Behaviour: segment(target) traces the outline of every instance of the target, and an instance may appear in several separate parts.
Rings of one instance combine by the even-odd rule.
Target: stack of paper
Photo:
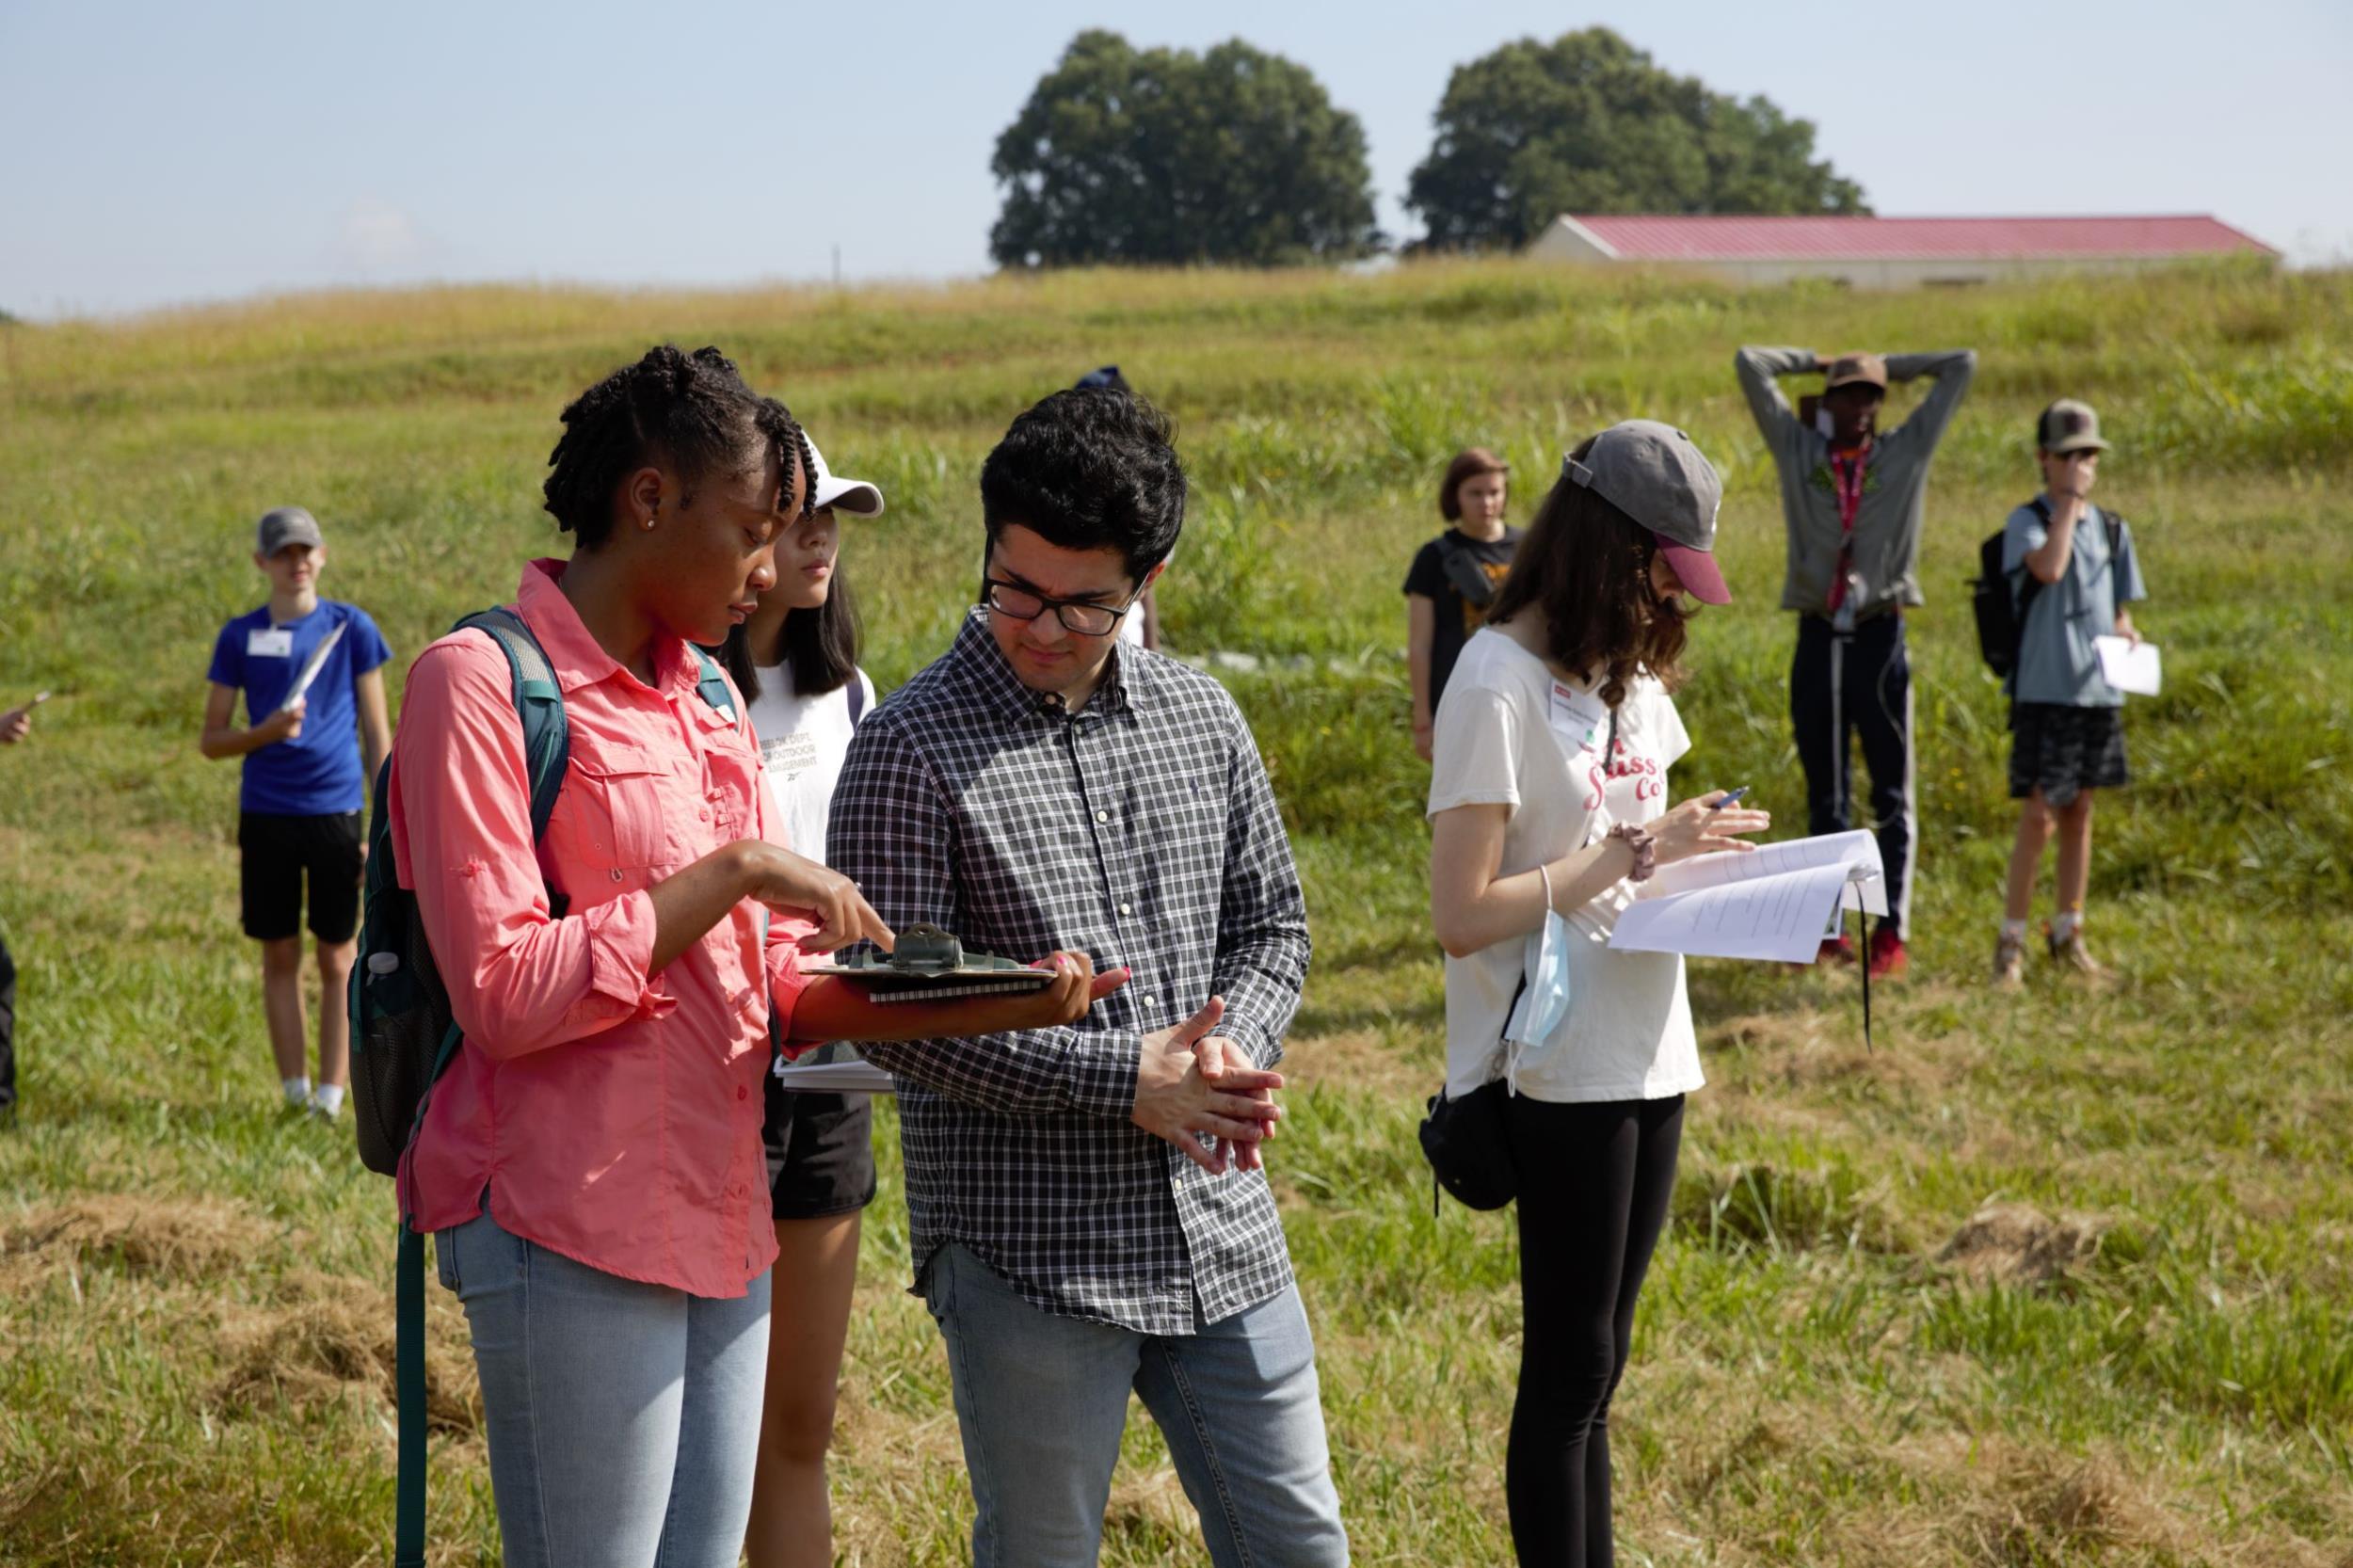
[[[1811,962],[1846,908],[1886,915],[1881,859],[1875,838],[1866,831],[1852,831],[1694,857],[1664,867],[1640,888],[1636,902],[1619,916],[1609,945],[1612,949],[1790,962]]]
[[[796,1063],[778,1058],[772,1069],[778,1085],[789,1090],[810,1092],[895,1094],[895,1084],[889,1073],[861,1057],[854,1046],[831,1042],[805,1055]]]

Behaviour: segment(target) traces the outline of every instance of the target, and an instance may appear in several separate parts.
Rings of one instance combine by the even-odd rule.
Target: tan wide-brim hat
[[[1868,385],[1884,393],[1890,382],[1883,356],[1873,353],[1852,353],[1841,356],[1833,361],[1826,375],[1825,392],[1849,385]]]

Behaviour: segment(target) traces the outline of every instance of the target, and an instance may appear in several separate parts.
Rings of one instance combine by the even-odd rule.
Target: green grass
[[[1291,1117],[1272,1159],[1319,1341],[1338,1480],[1362,1562],[1506,1560],[1499,1469],[1519,1332],[1509,1217],[1432,1213],[1412,1127],[1443,1053],[1440,977],[1423,910],[1422,770],[1406,746],[1399,585],[1447,456],[1477,441],[1514,461],[1523,520],[1571,441],[1625,414],[1674,419],[1727,472],[1721,552],[1741,602],[1699,622],[1679,791],[1747,781],[1785,824],[1799,821],[1772,481],[1729,373],[1735,344],[1979,348],[1983,371],[1938,460],[1916,639],[1925,847],[1913,975],[1882,992],[1880,1049],[1863,1049],[1852,979],[1703,962],[1691,981],[1712,1086],[1694,1098],[1684,1173],[1614,1422],[1625,1560],[1678,1564],[2345,1564],[2353,1552],[2353,278],[2230,270],[1939,295],[1860,296],[1494,265],[1415,266],[1391,275],[1079,274],[927,291],[618,296],[504,289],[306,298],[112,325],[17,328],[0,407],[0,705],[51,686],[33,744],[0,755],[0,906],[20,968],[25,1112],[0,1143],[0,1560],[52,1564],[377,1561],[390,1518],[390,1192],[334,1133],[278,1114],[250,949],[234,927],[233,769],[199,760],[193,741],[213,631],[259,598],[248,529],[269,504],[309,504],[331,538],[327,591],[368,606],[404,658],[555,546],[536,490],[564,398],[658,337],[722,344],[806,418],[841,468],[882,482],[891,513],[847,538],[886,686],[937,652],[974,578],[977,462],[1019,406],[1109,358],[1174,409],[1198,497],[1162,605],[1170,643],[1267,656],[1232,684],[1256,724],[1308,883],[1318,957],[1289,1054]],[[2030,417],[2059,392],[2090,397],[2117,440],[2101,492],[2135,520],[2154,597],[2138,619],[2167,651],[2168,693],[2129,710],[2136,786],[2100,807],[2091,932],[2122,978],[2091,991],[2039,971],[2015,998],[1982,987],[2010,829],[1999,696],[1977,664],[1964,598],[1977,541],[2031,489]],[[906,1231],[887,1114],[882,1198],[870,1213],[835,1477],[845,1562],[954,1560],[968,1511],[936,1335],[904,1286]],[[496,1559],[462,1322],[436,1289],[436,1547],[450,1563]],[[1105,1560],[1130,1565],[1199,1560],[1161,1448],[1139,1417],[1115,1496]]]

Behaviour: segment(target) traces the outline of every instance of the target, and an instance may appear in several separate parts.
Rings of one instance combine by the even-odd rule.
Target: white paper
[[[279,706],[280,712],[288,710],[306,695],[344,630],[344,624],[338,624],[322,639],[307,661]]]
[[[1797,870],[1833,865],[1862,868],[1865,875],[1854,883],[1844,902],[1847,908],[1882,916],[1887,914],[1881,856],[1875,835],[1864,830],[1851,831],[1759,845],[1753,852],[1724,851],[1670,864],[1638,888],[1637,900],[1657,899],[1698,888],[1774,876]]]
[[[1619,915],[1609,944],[1612,949],[1800,963],[1812,961],[1844,907],[1886,914],[1881,858],[1872,834],[1857,831],[1766,845],[1752,853],[1724,852],[1670,865],[1643,885],[1636,901]]]
[[[2145,641],[2137,643],[2126,637],[2112,635],[2094,636],[2093,645],[2104,680],[2112,687],[2128,695],[2158,696],[2161,683],[2161,663],[2158,646]]]
[[[1760,880],[1726,883],[1657,900],[1639,901],[1620,914],[1609,944],[1612,949],[1804,963],[1816,956],[1840,904],[1848,875],[1844,866],[1831,865],[1793,871]]]

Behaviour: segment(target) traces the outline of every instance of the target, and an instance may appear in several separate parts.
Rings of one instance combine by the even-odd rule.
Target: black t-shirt
[[[1500,538],[1490,541],[1475,540],[1453,528],[1417,552],[1403,585],[1403,593],[1432,599],[1435,610],[1432,657],[1430,701],[1433,713],[1468,635],[1485,622],[1485,603],[1472,603],[1449,577],[1447,558],[1450,549],[1464,558],[1487,583],[1489,600],[1508,572],[1523,531],[1508,526]]]

